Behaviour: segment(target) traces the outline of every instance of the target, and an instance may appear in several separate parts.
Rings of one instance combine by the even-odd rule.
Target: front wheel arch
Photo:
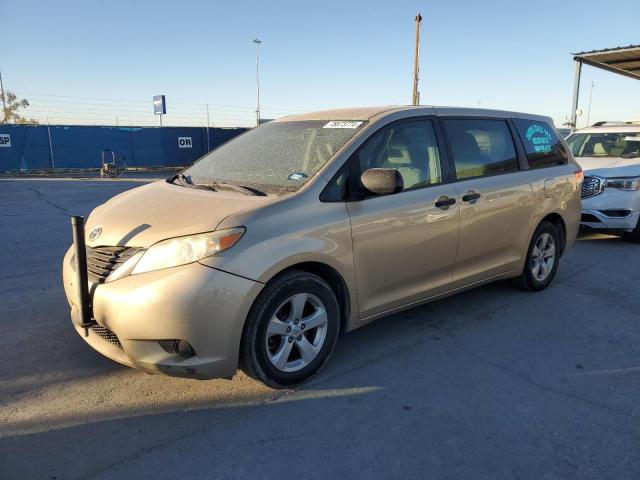
[[[325,263],[314,261],[308,261],[291,265],[285,268],[274,275],[266,282],[267,284],[271,282],[275,279],[288,272],[294,270],[304,271],[318,276],[328,283],[338,300],[340,311],[340,331],[342,332],[348,329],[349,319],[351,318],[352,306],[351,296],[346,282],[343,277],[336,269]]]

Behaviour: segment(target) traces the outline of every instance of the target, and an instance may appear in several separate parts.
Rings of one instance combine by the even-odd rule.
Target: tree
[[[19,111],[29,106],[29,101],[26,99],[18,100],[17,96],[12,91],[8,91],[4,92],[0,92],[0,101],[5,105],[3,108],[3,119],[1,123],[4,124],[10,123],[13,119],[13,123],[25,125],[26,124],[32,124],[36,125],[39,123],[35,118],[27,119],[20,115]]]

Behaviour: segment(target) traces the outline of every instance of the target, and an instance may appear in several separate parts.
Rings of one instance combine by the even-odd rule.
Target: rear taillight
[[[584,179],[584,173],[582,169],[580,168],[574,172],[576,182],[579,183],[581,183]]]

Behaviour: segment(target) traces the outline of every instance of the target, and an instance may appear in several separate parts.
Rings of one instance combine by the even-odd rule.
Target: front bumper
[[[232,377],[236,373],[239,347],[244,321],[263,284],[196,263],[130,276],[114,281],[92,286],[92,314],[98,325],[89,329],[88,337],[78,323],[79,312],[75,283],[76,275],[71,261],[72,253],[71,248],[64,259],[63,274],[65,291],[70,305],[73,324],[82,338],[98,352],[116,361],[148,372],[200,379]],[[169,352],[161,345],[168,340],[187,340],[195,351],[195,356],[188,358]]]
[[[582,209],[581,226],[594,229],[629,231],[633,230],[638,224],[638,219],[640,215],[640,194],[636,191],[625,191],[614,189],[605,189],[601,194],[591,197],[582,199]]]

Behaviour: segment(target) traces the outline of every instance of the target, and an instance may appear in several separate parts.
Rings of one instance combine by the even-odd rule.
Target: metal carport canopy
[[[582,63],[614,73],[640,80],[640,45],[629,45],[629,46],[574,53],[574,59],[576,62],[576,71],[574,88],[573,107],[571,118],[571,125],[574,129],[576,125],[576,112],[578,103],[579,87]]]

